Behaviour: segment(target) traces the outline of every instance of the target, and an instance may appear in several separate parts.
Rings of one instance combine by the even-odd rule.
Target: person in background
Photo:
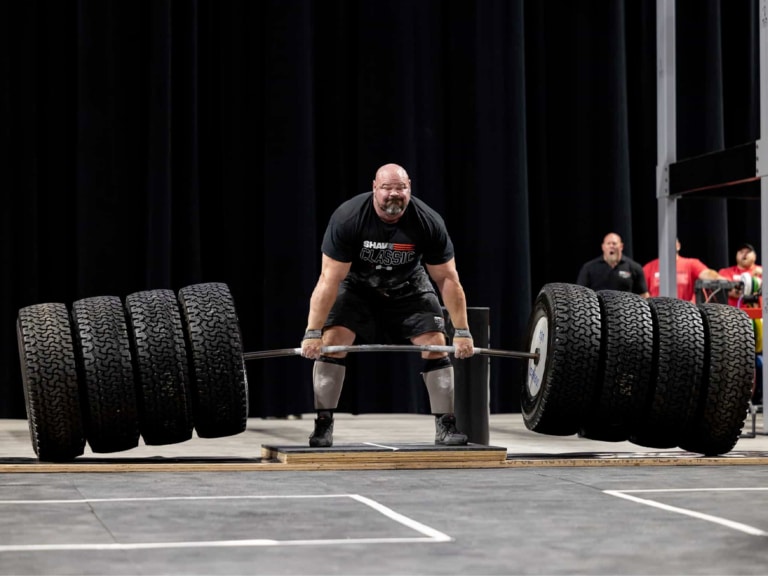
[[[680,256],[681,243],[676,239],[677,298],[687,300],[695,303],[695,286],[696,280],[723,280],[726,279],[716,271],[710,268],[699,259]],[[660,288],[659,259],[657,258],[643,265],[643,269],[649,292],[651,297],[659,296]]]
[[[632,292],[646,298],[649,296],[646,280],[641,265],[623,254],[623,243],[619,234],[611,232],[604,237],[601,247],[604,254],[585,263],[581,268],[577,278],[577,284],[596,290],[615,290]]]
[[[736,254],[736,265],[722,269],[718,272],[729,281],[740,282],[744,283],[747,289],[741,288],[735,288],[730,291],[728,297],[728,304],[742,308],[762,308],[762,296],[745,299],[743,295],[758,295],[761,291],[763,268],[756,263],[757,255],[753,245],[745,243],[738,247]],[[756,405],[762,404],[763,363],[762,359],[763,341],[763,318],[753,318],[752,322],[755,330],[756,369],[751,401]]]
[[[721,269],[718,272],[729,281],[743,282],[745,279],[744,274],[748,274],[750,279],[755,278],[759,278],[761,283],[763,272],[762,267],[756,263],[757,257],[756,251],[752,245],[748,243],[744,243],[737,249],[736,256],[736,265]],[[729,304],[735,306],[739,305],[739,300],[743,298],[744,293],[743,289],[735,288],[729,292]],[[754,301],[754,306],[758,307],[758,302]],[[746,292],[751,293],[752,289]]]
[[[397,164],[386,164],[377,170],[371,191],[359,194],[341,204],[330,218],[322,243],[321,274],[311,296],[307,324],[301,347],[302,357],[314,359],[313,380],[317,418],[309,441],[310,447],[329,447],[333,445],[333,423],[345,376],[345,353],[323,353],[323,347],[352,345],[358,336],[372,344],[378,327],[394,340],[410,340],[413,345],[442,346],[446,344],[445,319],[433,282],[439,291],[455,329],[453,338],[454,356],[460,360],[474,355],[473,341],[468,326],[465,294],[456,267],[453,244],[442,217],[424,202],[411,194],[411,181],[405,169]],[[436,425],[435,445],[466,445],[469,437],[457,430],[454,412],[454,369],[446,352],[422,352],[424,365],[422,373]]]

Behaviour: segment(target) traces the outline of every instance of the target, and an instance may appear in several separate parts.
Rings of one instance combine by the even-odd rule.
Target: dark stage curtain
[[[15,329],[18,308],[39,302],[73,302],[78,299],[214,281],[227,283],[235,297],[246,351],[298,346],[305,326],[309,297],[319,274],[320,242],[329,215],[341,201],[369,188],[378,165],[397,161],[410,171],[414,193],[443,214],[457,249],[457,264],[471,306],[491,308],[491,347],[522,350],[532,302],[544,282],[574,282],[581,263],[599,254],[602,237],[611,230],[623,235],[626,253],[642,263],[656,257],[656,91],[655,2],[626,0],[240,0],[87,0],[73,1],[11,0],[0,17],[0,242],[0,417],[25,417]],[[757,2],[753,0],[683,0],[678,2],[678,156],[693,156],[758,138]],[[350,412],[429,412],[417,354],[351,354],[340,410]],[[715,268],[730,264],[736,242],[759,244],[759,216],[753,201],[712,199],[679,202],[679,230],[684,254],[699,257]],[[248,362],[252,416],[275,416],[312,411],[311,362],[293,357]],[[491,359],[491,411],[518,412],[522,361]]]

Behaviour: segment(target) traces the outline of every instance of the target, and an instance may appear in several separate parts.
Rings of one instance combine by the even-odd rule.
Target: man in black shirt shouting
[[[314,447],[330,447],[333,442],[333,411],[337,408],[345,374],[345,353],[321,354],[322,346],[352,345],[358,335],[369,343],[374,343],[379,328],[396,340],[408,340],[415,345],[446,345],[445,324],[441,305],[430,278],[438,288],[455,329],[453,344],[456,358],[468,358],[474,354],[473,342],[468,326],[465,294],[456,269],[453,245],[441,216],[421,200],[411,195],[411,182],[405,169],[395,164],[387,164],[377,169],[372,191],[360,194],[342,203],[331,216],[322,243],[322,262],[320,278],[311,296],[306,330],[302,343],[302,356],[315,360],[313,371],[313,384],[317,416],[309,444]],[[454,410],[454,376],[452,363],[445,352],[421,352],[425,363],[422,375],[428,391],[432,413],[436,416],[435,444],[462,445],[467,443],[467,436],[456,429]]]
[[[621,237],[615,233],[609,233],[604,238],[602,245],[603,255],[587,262],[583,265],[578,275],[577,284],[585,286],[594,290],[616,290],[633,292],[647,298],[649,294],[644,273],[641,265],[623,254],[623,243]]]

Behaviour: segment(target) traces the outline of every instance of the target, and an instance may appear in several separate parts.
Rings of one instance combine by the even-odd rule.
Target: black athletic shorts
[[[326,328],[332,326],[345,326],[357,335],[356,341],[361,340],[369,344],[401,343],[421,334],[435,331],[445,333],[445,321],[441,304],[435,292],[408,292],[388,295],[368,287],[359,286],[343,281],[340,286],[336,300],[325,324]]]

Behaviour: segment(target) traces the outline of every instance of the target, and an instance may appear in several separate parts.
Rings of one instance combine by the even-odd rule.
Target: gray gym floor
[[[509,466],[484,469],[297,470],[259,462],[261,444],[303,445],[312,426],[310,414],[298,420],[250,420],[246,433],[223,439],[198,439],[166,447],[142,447],[112,455],[83,454],[67,470],[36,462],[24,421],[0,421],[0,574],[764,574],[768,568],[768,484],[766,478],[768,443],[759,414],[756,437],[740,439],[733,453],[709,459],[675,450],[660,452],[625,443],[600,443],[573,437],[550,437],[525,431],[520,415],[491,415],[489,445],[506,447]],[[414,415],[338,415],[335,443],[356,442],[427,442],[433,429],[430,417]],[[183,466],[191,462],[206,466],[204,472]]]

